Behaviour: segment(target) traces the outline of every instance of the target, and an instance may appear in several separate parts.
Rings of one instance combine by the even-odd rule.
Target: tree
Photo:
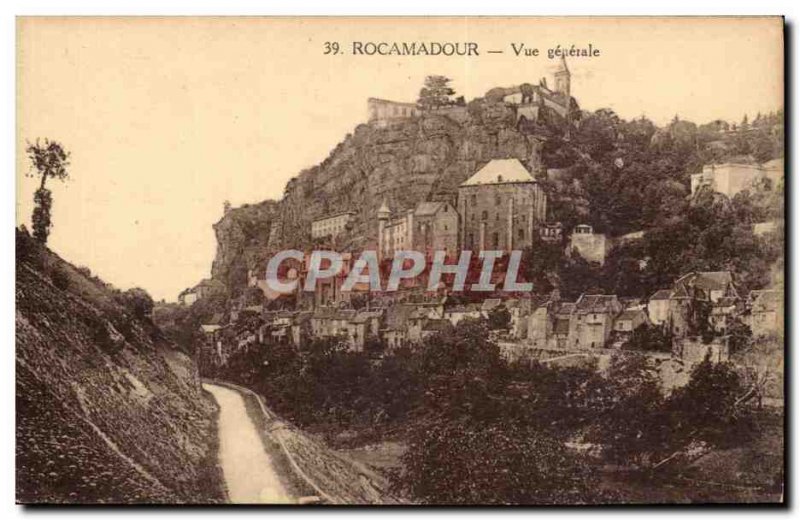
[[[137,318],[144,318],[152,312],[154,305],[154,301],[147,291],[141,288],[135,287],[121,293],[120,298],[123,305],[130,309]]]
[[[672,348],[672,339],[671,335],[664,327],[658,326],[653,326],[646,324],[642,324],[635,329],[628,340],[623,344],[622,348],[626,350],[645,351],[671,352]]]
[[[488,316],[488,325],[490,330],[506,330],[509,328],[511,320],[511,314],[505,306],[501,304],[489,311]]]
[[[566,448],[562,441],[553,435],[536,429],[499,421],[484,426],[467,421],[446,421],[435,423],[425,428],[418,428],[412,434],[408,449],[403,456],[404,468],[395,483],[416,500],[428,504],[470,504],[487,505],[510,504],[571,504],[594,501],[589,494],[589,472],[580,459]]]
[[[452,104],[451,96],[456,93],[449,85],[452,79],[439,75],[426,76],[424,87],[420,91],[418,105],[424,110],[429,110]]]
[[[67,169],[69,165],[69,154],[60,143],[46,139],[42,143],[38,140],[33,144],[29,143],[26,149],[27,154],[35,171],[26,174],[31,177],[40,176],[41,180],[40,185],[34,195],[35,206],[32,217],[32,223],[34,230],[34,237],[42,243],[46,243],[52,224],[51,214],[52,206],[52,194],[46,187],[47,178],[52,178],[64,181],[69,177]]]
[[[658,454],[664,451],[662,447],[669,434],[664,417],[663,406],[664,399],[661,393],[657,372],[649,363],[647,358],[640,355],[625,353],[613,357],[606,376],[607,385],[601,390],[605,398],[602,406],[597,407],[597,419],[590,429],[589,438],[603,446],[603,455],[610,463],[632,463],[641,465],[652,459],[652,454]]]
[[[755,424],[751,413],[743,399],[748,393],[733,365],[726,363],[712,363],[707,356],[703,362],[696,366],[687,385],[675,390],[666,403],[668,414],[671,420],[672,441],[678,449],[688,446],[694,442],[704,442],[713,446],[728,447],[739,445],[750,438],[755,431]]]

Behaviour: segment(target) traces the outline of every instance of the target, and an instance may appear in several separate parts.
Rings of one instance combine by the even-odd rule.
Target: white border
[[[572,0],[511,2],[472,1],[450,2],[426,0],[378,1],[360,1],[310,2],[300,5],[296,2],[269,3],[240,0],[173,0],[73,1],[43,0],[38,1],[13,1],[2,4],[0,20],[2,75],[0,82],[6,117],[0,144],[5,172],[0,178],[0,193],[7,199],[0,212],[0,236],[5,247],[0,258],[0,328],[6,349],[2,370],[3,427],[0,431],[0,503],[4,512],[14,519],[26,514],[26,510],[14,505],[14,379],[13,316],[15,193],[15,163],[14,159],[15,121],[10,115],[15,114],[15,15],[436,15],[784,15],[795,33],[800,2],[771,0],[714,2],[695,0],[673,0],[663,3],[609,0],[593,3]],[[82,508],[73,510],[36,510],[36,516],[119,514],[152,519],[199,514],[206,516],[241,514],[306,517],[314,513],[273,510],[196,510],[164,509],[102,510]],[[714,515],[737,513],[760,515],[767,511],[735,509],[728,510],[700,509],[695,510],[667,509],[651,512],[690,519]],[[423,518],[442,515],[452,516],[465,514],[484,516],[495,515],[498,511],[439,510],[407,510],[399,514]],[[503,514],[572,517],[589,513],[581,510],[531,511],[517,509]],[[600,515],[642,515],[648,510],[591,510]],[[325,513],[330,515],[373,514],[377,511],[351,509]],[[792,138],[788,175],[794,179],[796,146]],[[787,113],[787,129],[796,119],[797,105],[790,103],[791,113]],[[795,210],[792,220],[791,245],[798,243]],[[792,499],[797,503],[796,472],[791,471]],[[792,40],[787,42],[791,47],[791,71],[796,69],[797,57]],[[797,330],[793,326],[789,345],[796,345]],[[791,181],[791,197],[797,194],[797,182]],[[791,288],[797,293],[798,283],[793,275]],[[794,383],[792,397],[797,398],[799,385]],[[786,374],[790,381],[794,374]]]

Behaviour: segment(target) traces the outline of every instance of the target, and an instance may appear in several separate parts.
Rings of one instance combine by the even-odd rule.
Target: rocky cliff
[[[16,332],[16,431],[17,501],[24,503],[175,503],[205,503],[225,500],[216,460],[214,421],[216,406],[204,396],[194,362],[168,342],[141,310],[126,304],[122,294],[66,262],[33,240],[25,231],[17,231]]]
[[[462,107],[450,107],[425,113],[419,118],[398,120],[384,127],[361,124],[340,143],[322,163],[304,171],[287,183],[283,200],[230,210],[215,226],[218,243],[213,275],[231,287],[240,287],[247,269],[264,270],[258,263],[268,257],[267,250],[290,247],[303,248],[313,244],[310,234],[311,221],[327,214],[348,210],[356,213],[352,228],[336,245],[339,249],[374,246],[377,238],[376,213],[384,199],[395,212],[412,208],[419,202],[429,200],[448,200],[455,204],[458,185],[494,158],[518,158],[536,175],[541,175],[543,145],[549,140],[560,140],[563,124],[556,115],[542,107],[538,122],[520,122],[514,105],[479,98]]]

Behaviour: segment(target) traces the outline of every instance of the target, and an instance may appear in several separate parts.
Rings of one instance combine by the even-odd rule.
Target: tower
[[[389,209],[385,199],[384,199],[381,206],[378,210],[378,257],[382,259],[384,248],[384,232],[386,225],[389,220],[391,213]]]
[[[565,57],[562,55],[558,68],[554,74],[555,91],[560,94],[565,95],[568,101],[569,101],[571,93],[570,90],[570,85],[571,75],[567,65]]]

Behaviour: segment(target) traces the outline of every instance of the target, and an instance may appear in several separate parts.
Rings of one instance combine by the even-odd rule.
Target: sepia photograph
[[[611,17],[160,17],[18,16],[16,24],[15,231],[15,498],[19,505],[112,505],[483,506],[786,505],[785,326],[785,20],[779,16]]]

